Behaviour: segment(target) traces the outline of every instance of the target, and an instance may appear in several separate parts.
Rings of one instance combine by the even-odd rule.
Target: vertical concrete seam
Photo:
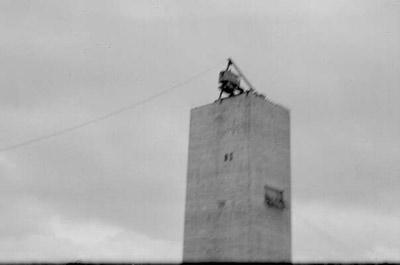
[[[293,214],[292,207],[292,161],[291,142],[291,118],[290,111],[291,110],[287,109],[289,122],[288,121],[289,131],[289,157],[289,195],[290,199],[289,204],[289,210],[288,208],[289,214],[289,226],[290,232],[289,230],[290,245],[289,258],[289,262],[292,262],[292,248],[293,250],[292,243],[292,230],[293,232],[292,225],[292,212]]]
[[[219,167],[220,163],[219,162],[221,150],[221,134],[222,120],[217,120],[217,125],[216,123],[217,128],[216,133],[216,143],[214,147],[215,152],[216,156],[215,161],[215,173],[214,180],[210,180],[215,183],[219,183],[220,168]],[[219,226],[218,221],[216,222],[212,222],[212,227],[210,228],[214,230],[212,234],[212,239],[210,240],[211,244],[208,248],[209,250],[212,249],[214,254],[210,256],[212,260],[213,261],[217,261],[219,257],[218,258],[219,251],[215,250],[219,247],[219,243],[216,234],[219,230]],[[223,120],[222,107],[221,101],[219,104],[213,106],[213,115],[211,116],[215,117],[215,112],[216,113],[220,115]],[[221,185],[217,184],[212,187],[215,191],[220,192],[220,186]],[[210,213],[214,216],[215,212]],[[215,118],[214,118],[213,122],[216,122]]]
[[[247,241],[247,246],[248,256],[247,260],[251,262],[251,243],[252,237],[251,239],[252,223],[252,178],[251,171],[252,173],[251,160],[251,112],[252,100],[251,96],[245,98],[246,100],[246,111],[247,133],[247,137],[248,167],[248,199],[249,215],[247,216],[248,220]]]

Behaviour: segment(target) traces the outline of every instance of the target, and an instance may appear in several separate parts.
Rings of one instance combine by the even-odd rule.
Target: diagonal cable
[[[78,130],[79,129],[110,118],[119,114],[135,108],[136,107],[142,105],[159,97],[166,94],[171,92],[176,89],[187,84],[200,77],[207,73],[222,63],[223,62],[219,62],[219,63],[179,83],[146,99],[136,102],[132,104],[98,117],[78,124],[49,134],[37,137],[4,147],[0,149],[0,152],[4,152],[10,150],[18,148],[38,142],[42,141],[62,135],[72,131]]]

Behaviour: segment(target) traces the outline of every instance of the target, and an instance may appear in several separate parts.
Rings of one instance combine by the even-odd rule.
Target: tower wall
[[[249,250],[250,248],[250,259],[256,261],[272,260],[273,261],[291,261],[291,215],[290,204],[291,200],[290,165],[290,116],[288,110],[280,106],[267,101],[260,97],[253,97],[250,99],[251,103],[250,150],[250,176],[249,176],[251,200],[250,231]],[[285,204],[284,209],[278,209],[274,207],[268,207],[265,202],[265,185],[282,190]]]
[[[289,113],[286,109],[271,103],[252,93],[240,95],[191,110],[185,220],[184,245],[184,261],[290,261],[290,142]],[[282,210],[267,206],[265,202],[265,184],[283,190],[287,208]]]

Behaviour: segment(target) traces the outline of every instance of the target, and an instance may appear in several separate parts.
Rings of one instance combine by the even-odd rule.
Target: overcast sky
[[[191,108],[212,102],[218,97],[217,82],[218,72],[226,66],[224,60],[231,56],[246,74],[258,91],[291,110],[293,260],[298,261],[400,261],[400,255],[400,162],[400,1],[394,1],[155,1],[3,1],[0,5],[0,149],[73,126],[151,97],[205,70],[210,71],[180,88],[111,118],[51,139],[0,153],[0,261],[72,261],[76,260],[143,261],[182,261],[184,206],[188,146],[189,112]]]

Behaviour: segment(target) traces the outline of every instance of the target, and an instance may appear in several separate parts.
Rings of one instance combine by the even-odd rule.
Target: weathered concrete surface
[[[255,94],[247,93],[208,105],[196,108],[191,111],[185,221],[183,261],[287,261],[291,261],[290,182],[290,116],[288,110],[278,105],[274,104]],[[265,184],[284,191],[285,208],[282,210],[267,206],[264,197],[265,193],[264,188]]]

